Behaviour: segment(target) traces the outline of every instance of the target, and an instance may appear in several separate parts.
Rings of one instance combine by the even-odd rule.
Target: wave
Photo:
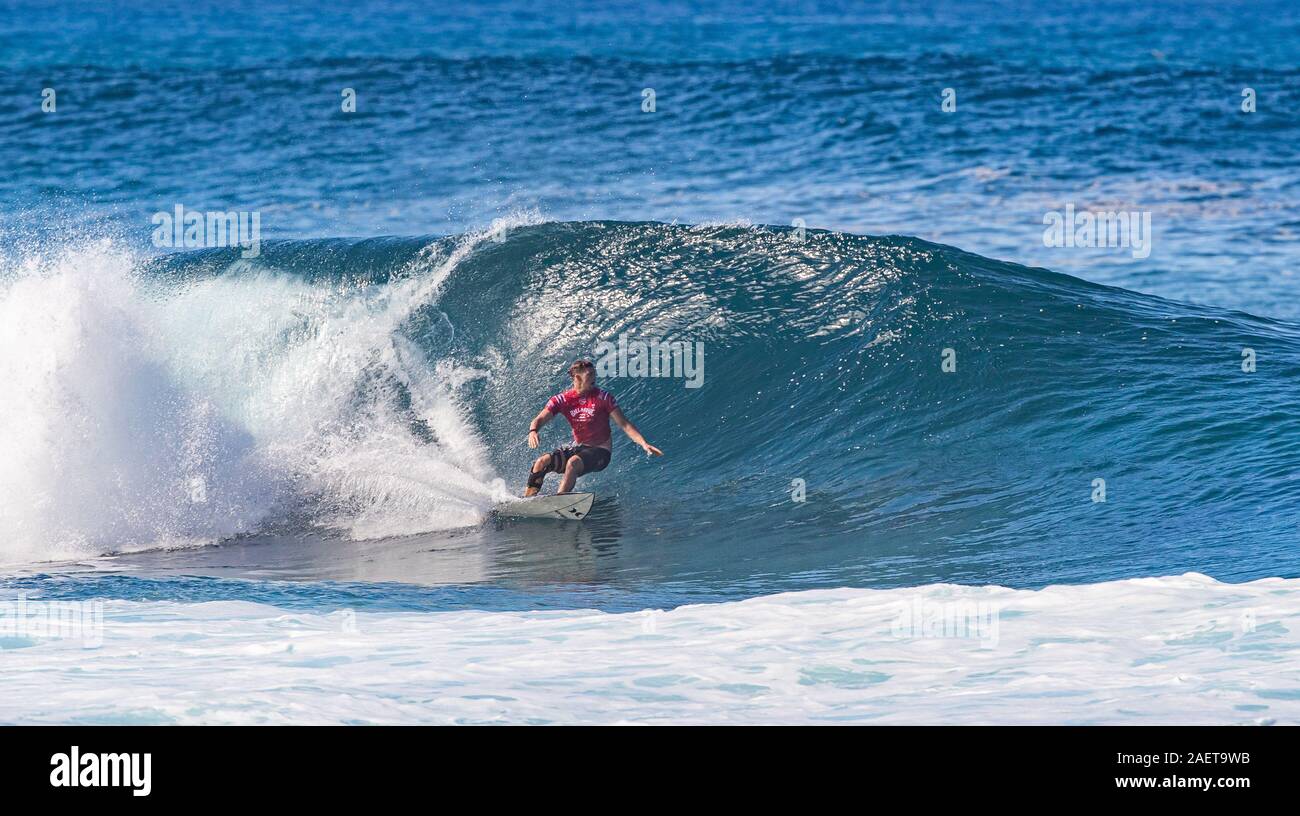
[[[1218,568],[1226,574],[1292,574],[1300,424],[1292,408],[1300,378],[1300,335],[1295,324],[1142,295],[911,238],[745,226],[607,222],[544,223],[520,217],[480,233],[442,238],[333,239],[265,242],[257,259],[215,249],[139,259],[105,243],[17,264],[4,275],[1,412],[10,451],[0,476],[0,528],[22,558],[81,555],[281,529],[324,528],[368,539],[473,525],[520,482],[531,456],[522,433],[547,396],[563,388],[566,362],[618,342],[684,342],[703,351],[700,388],[681,377],[611,377],[603,383],[666,458],[646,460],[617,438],[613,463],[582,484],[614,498],[674,543],[707,539],[719,552],[791,568],[870,558],[876,570],[943,551],[944,571],[912,580],[1095,578],[1120,562],[1128,572]]]

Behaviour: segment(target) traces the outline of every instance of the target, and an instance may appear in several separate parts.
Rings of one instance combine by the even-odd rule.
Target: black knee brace
[[[539,471],[530,471],[527,483],[528,488],[542,488],[546,473],[551,470],[551,466],[548,462],[548,466]]]

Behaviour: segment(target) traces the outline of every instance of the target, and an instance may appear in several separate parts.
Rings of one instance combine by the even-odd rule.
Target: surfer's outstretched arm
[[[609,414],[615,423],[623,430],[632,441],[638,445],[648,454],[656,456],[662,456],[664,452],[647,442],[632,422],[626,418],[620,408],[616,408]]]

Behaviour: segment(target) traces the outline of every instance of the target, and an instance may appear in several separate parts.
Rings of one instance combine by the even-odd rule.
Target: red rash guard
[[[571,424],[574,442],[579,445],[586,445],[611,448],[611,431],[609,421],[610,414],[617,406],[614,396],[603,389],[594,388],[582,395],[571,389],[552,397],[546,405],[546,409],[553,414],[562,414]]]

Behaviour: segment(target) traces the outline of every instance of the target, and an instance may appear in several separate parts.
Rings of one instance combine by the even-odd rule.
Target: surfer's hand
[[[656,456],[662,456],[663,452],[656,447],[647,443],[643,443],[642,446],[643,450],[649,455]]]
[[[537,431],[529,431],[528,438],[528,446],[533,449],[539,448],[539,439]]]

